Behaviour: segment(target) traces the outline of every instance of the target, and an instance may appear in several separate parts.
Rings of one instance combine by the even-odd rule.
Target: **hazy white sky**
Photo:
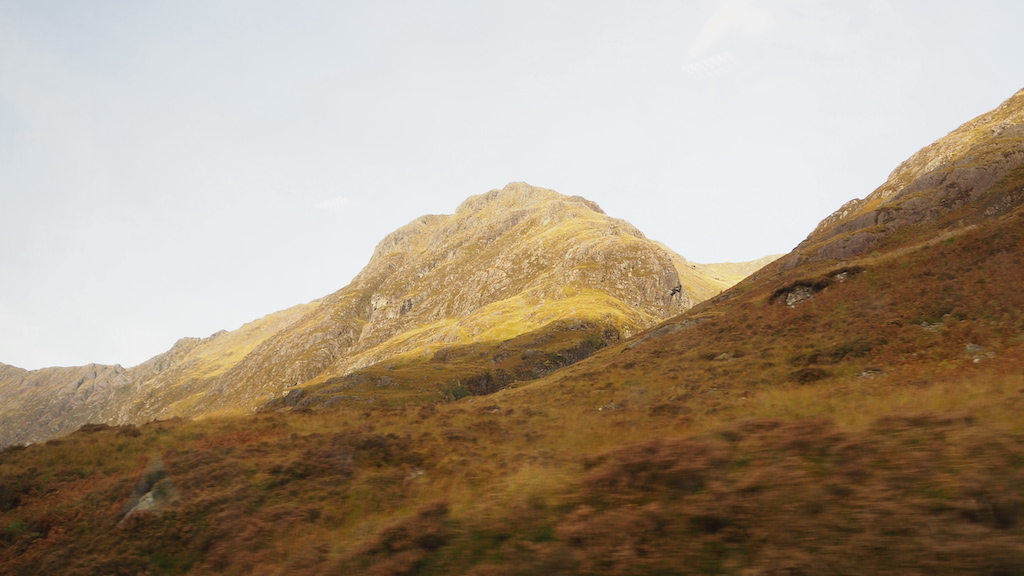
[[[167,349],[181,336],[202,336],[332,292],[349,283],[385,234],[424,213],[451,213],[465,197],[518,181],[587,197],[695,262],[740,261],[789,250],[842,202],[869,194],[908,155],[1024,88],[1023,2],[907,0],[464,1],[0,0],[0,361],[27,368],[95,362],[133,365]]]

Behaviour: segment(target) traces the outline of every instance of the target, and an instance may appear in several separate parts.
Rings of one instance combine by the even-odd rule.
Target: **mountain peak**
[[[597,320],[627,335],[676,314],[726,287],[703,288],[708,294],[689,287],[694,283],[681,281],[677,255],[649,240],[630,223],[607,216],[595,202],[519,182],[466,199],[452,215],[422,216],[387,236],[378,246],[372,259],[348,287],[330,296],[299,333],[270,339],[254,357],[265,358],[245,371],[277,381],[270,387],[309,381],[328,373],[342,375],[399,354],[429,355],[444,347],[485,338],[504,338],[570,317]],[[315,345],[317,352],[297,353],[302,361],[284,361],[296,355],[296,346],[310,346],[309,331],[333,337]],[[412,329],[418,332],[416,338],[401,337]],[[600,295],[601,302],[583,300]],[[571,307],[556,303],[579,302]]]
[[[486,193],[472,196],[462,202],[456,210],[456,214],[467,212],[500,209],[526,209],[540,205],[547,202],[557,201],[566,206],[573,206],[585,208],[599,214],[605,214],[598,204],[579,196],[566,196],[552,190],[532,186],[524,182],[513,182],[500,189],[493,189]]]
[[[1007,213],[1024,201],[1020,186],[1024,178],[1024,90],[1021,90],[994,109],[965,123],[942,138],[917,152],[893,171],[887,181],[865,198],[850,201],[820,223],[787,259],[785,266],[791,268],[805,262],[852,258],[873,250],[893,232],[904,227],[934,224],[942,227],[967,225]]]
[[[626,221],[610,217],[593,201],[518,182],[464,200],[453,215],[424,215],[384,237],[370,260],[347,287],[314,302],[267,316],[232,332],[179,340],[170,350],[128,370],[92,370],[86,403],[73,385],[84,376],[72,370],[26,372],[0,367],[0,390],[18,388],[25,397],[0,408],[0,420],[15,414],[25,425],[7,437],[0,437],[0,443],[43,439],[91,420],[112,423],[142,422],[158,418],[250,411],[271,401],[308,402],[373,402],[396,398],[435,401],[448,378],[485,379],[480,393],[493,392],[511,380],[530,379],[585,356],[605,344],[657,324],[724,290],[740,279],[735,271],[690,263],[666,247],[652,241]],[[63,385],[68,403],[44,430],[32,424],[33,412],[24,406],[43,406]]]

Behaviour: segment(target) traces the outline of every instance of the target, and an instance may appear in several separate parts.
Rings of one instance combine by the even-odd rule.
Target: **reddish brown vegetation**
[[[889,251],[858,260],[855,274],[846,263],[818,264],[789,272],[771,268],[713,303],[697,307],[680,325],[630,347],[616,344],[546,378],[489,396],[424,406],[293,410],[238,419],[158,422],[136,428],[89,427],[56,442],[0,451],[0,574],[421,574],[661,574],[957,574],[1024,575],[1024,376],[1024,212],[1018,211],[944,237],[939,230],[902,230],[881,245]],[[161,510],[131,516],[116,527],[151,457],[160,455],[181,499]],[[777,295],[808,281],[812,296],[788,307]],[[497,371],[509,358],[485,356]]]
[[[483,461],[473,445],[448,444],[440,453],[436,438],[415,440],[354,427],[334,434],[295,435],[282,415],[255,421],[246,434],[230,427],[202,430],[183,424],[144,427],[129,452],[174,436],[164,462],[184,498],[160,514],[137,514],[115,529],[119,511],[137,478],[124,472],[138,457],[118,459],[88,441],[116,432],[95,430],[70,436],[63,445],[3,451],[4,530],[0,542],[0,565],[10,574],[423,574],[862,574],[1024,574],[1024,524],[1021,520],[1024,479],[1024,437],[991,429],[966,414],[926,413],[884,417],[861,431],[843,430],[825,419],[741,421],[695,437],[644,441],[574,459],[582,475],[545,498],[536,493],[496,510],[486,501],[486,487],[456,512],[444,501],[415,505],[423,489],[417,477],[442,469],[449,452],[477,466]],[[83,476],[55,467],[43,475],[36,466],[9,473],[67,447],[80,452],[90,447],[114,469],[94,469]],[[473,419],[495,417],[491,408],[454,416]]]

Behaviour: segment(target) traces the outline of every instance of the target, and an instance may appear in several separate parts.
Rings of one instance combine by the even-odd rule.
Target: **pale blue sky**
[[[27,368],[95,362],[134,365],[170,347],[179,336],[202,336],[332,292],[348,284],[385,234],[424,213],[451,213],[465,197],[518,181],[585,196],[696,262],[739,261],[790,250],[823,218],[850,198],[866,196],[907,156],[1024,87],[1020,33],[1024,3],[1004,1],[784,0],[425,2],[0,0],[0,361]]]

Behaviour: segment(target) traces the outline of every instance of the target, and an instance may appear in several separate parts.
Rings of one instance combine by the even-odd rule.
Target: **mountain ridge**
[[[47,404],[21,396],[1,410],[6,424],[0,428],[0,445],[23,441],[38,441],[88,422],[115,424],[139,423],[160,418],[251,411],[303,384],[319,385],[400,357],[407,363],[451,354],[444,349],[486,342],[485,349],[527,333],[560,343],[550,354],[577,349],[584,339],[626,336],[683,310],[738,281],[740,269],[691,263],[662,245],[651,242],[628,222],[610,217],[593,201],[519,183],[465,199],[452,215],[425,215],[386,235],[376,247],[369,263],[345,288],[316,301],[272,314],[231,332],[221,331],[206,338],[182,338],[168,351],[127,370],[119,366],[103,372],[112,378],[90,403],[68,403],[45,435],[32,435],[34,412]],[[49,378],[51,372],[0,373],[0,392]],[[466,370],[483,375],[489,363]],[[431,382],[434,398],[444,382]],[[544,335],[544,325],[555,331]]]
[[[804,262],[855,257],[871,249],[886,236],[904,227],[935,223],[945,226],[958,226],[1006,213],[1024,201],[1019,185],[1024,179],[1024,91],[1020,90],[996,108],[965,123],[930,145],[923,148],[898,166],[881,186],[863,199],[850,200],[821,222],[785,261],[790,269]],[[981,209],[972,209],[979,203]]]

